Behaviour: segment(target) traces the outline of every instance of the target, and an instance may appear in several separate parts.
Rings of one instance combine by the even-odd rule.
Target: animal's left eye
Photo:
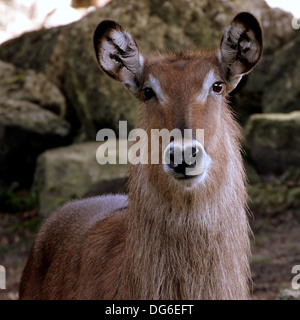
[[[215,93],[220,94],[223,92],[224,88],[224,83],[222,82],[217,82],[213,84],[212,89]]]

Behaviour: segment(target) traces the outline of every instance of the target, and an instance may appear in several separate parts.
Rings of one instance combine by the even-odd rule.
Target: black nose
[[[196,147],[192,147],[190,152],[186,152],[186,153],[191,155],[186,157],[188,158],[185,158],[185,153],[183,150],[181,153],[181,161],[175,161],[175,154],[174,147],[173,145],[170,149],[170,163],[167,165],[177,173],[183,174],[186,175],[186,168],[194,168],[196,164],[195,158],[198,151]]]

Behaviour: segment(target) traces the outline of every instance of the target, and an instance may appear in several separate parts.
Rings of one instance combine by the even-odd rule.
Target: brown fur
[[[69,203],[51,216],[42,227],[36,238],[23,274],[20,289],[20,299],[247,299],[249,295],[249,258],[250,254],[249,229],[246,211],[247,198],[244,172],[240,150],[240,134],[226,101],[226,90],[220,99],[210,94],[204,104],[197,103],[195,99],[207,73],[211,70],[222,80],[224,76],[215,53],[200,51],[196,53],[174,54],[145,59],[141,83],[146,81],[150,73],[159,81],[162,90],[168,97],[168,103],[161,105],[156,98],[142,105],[142,119],[139,126],[149,133],[152,128],[161,129],[188,128],[205,130],[205,150],[212,160],[206,179],[192,188],[187,188],[164,171],[161,164],[130,165],[129,193],[128,199],[124,196],[98,197]]]

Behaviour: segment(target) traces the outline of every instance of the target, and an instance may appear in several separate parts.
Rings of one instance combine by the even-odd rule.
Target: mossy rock
[[[30,69],[18,68],[12,64],[0,60],[0,94],[1,100],[9,99],[14,100],[28,101],[33,103],[44,109],[49,110],[62,118],[64,118],[66,111],[66,101],[64,96],[58,88],[53,83],[48,80],[44,74]]]
[[[274,214],[284,211],[286,208],[286,193],[285,188],[283,191],[281,187],[274,185],[254,184],[256,185],[250,185],[248,189],[249,197],[250,201],[249,202],[250,209],[254,212],[260,214],[267,215],[271,213]]]
[[[244,86],[236,96],[236,103],[238,111],[242,114],[244,120],[254,113],[288,113],[296,110],[300,110],[300,79],[299,75],[300,63],[299,53],[300,49],[300,32],[294,30],[292,39],[273,52],[265,53],[261,61],[251,74],[248,76]]]
[[[1,181],[9,185],[10,183],[15,181],[25,186],[30,186],[31,184],[37,156],[49,148],[53,148],[70,143],[70,127],[68,123],[60,117],[53,113],[40,107],[32,102],[20,100],[16,100],[0,97],[0,176]]]
[[[267,224],[273,222],[273,217],[277,217],[274,221],[281,219],[283,220],[288,219],[295,219],[299,220],[300,216],[300,183],[281,184],[279,181],[271,183],[259,183],[253,184],[248,186],[249,202],[249,207],[252,212],[254,216],[259,216],[265,219],[260,219],[261,223],[265,223]],[[257,228],[258,226],[254,226]]]
[[[295,111],[288,114],[255,114],[250,117],[245,128],[245,133],[251,157],[259,173],[265,175],[270,175],[281,176],[283,173],[292,168],[298,168],[300,161],[300,111]]]
[[[262,182],[262,181],[259,175],[255,169],[248,161],[244,161],[244,165],[246,172],[248,183],[252,185],[255,184]]]
[[[67,99],[67,118],[72,124],[72,129],[78,134],[77,141],[94,140],[97,131],[103,128],[110,128],[118,130],[118,120],[127,120],[129,127],[135,126],[138,120],[136,107],[139,103],[125,91],[121,85],[111,80],[99,70],[95,57],[92,39],[94,30],[99,22],[104,19],[115,19],[133,34],[144,54],[154,53],[161,51],[195,49],[200,46],[209,49],[218,49],[223,29],[233,18],[236,13],[247,10],[256,15],[264,28],[265,34],[265,48],[272,51],[288,41],[293,34],[290,29],[286,27],[286,21],[291,20],[291,15],[281,11],[270,9],[263,1],[257,0],[245,3],[245,0],[227,1],[220,1],[217,6],[210,1],[204,0],[194,0],[190,1],[182,0],[171,1],[135,0],[113,0],[106,6],[97,10],[78,21],[69,25],[27,33],[0,46],[0,58],[23,68],[30,68],[46,74],[47,78],[59,87]]]
[[[300,79],[299,75],[300,63],[299,53],[300,49],[300,33],[298,32],[293,40],[274,53],[272,63],[269,67],[268,71],[265,75],[266,81],[265,86],[269,88],[269,90],[265,90],[262,101],[262,104],[264,112],[290,112],[294,110],[300,110]]]
[[[128,173],[128,169],[127,165],[111,164],[100,165],[96,159],[96,151],[102,143],[96,142],[85,142],[66,147],[49,150],[42,154],[38,159],[32,191],[37,194],[39,205],[39,213],[44,217],[48,215],[53,211],[65,203],[72,200],[81,198],[88,194],[95,193],[95,187],[105,193],[115,192],[118,188],[112,182],[120,184],[127,178]],[[110,186],[111,190],[104,187]],[[121,189],[121,184],[118,189]],[[118,153],[115,155],[118,157]]]
[[[284,289],[278,295],[276,299],[277,300],[300,300],[300,290]]]
[[[36,195],[29,191],[21,191],[23,192],[12,190],[6,190],[0,194],[0,207],[2,212],[8,212],[13,213],[26,212],[26,211],[35,209],[37,206],[37,199]]]

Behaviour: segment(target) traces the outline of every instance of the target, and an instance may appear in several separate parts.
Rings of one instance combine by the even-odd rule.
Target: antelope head
[[[227,95],[235,88],[243,76],[252,70],[262,55],[262,33],[258,22],[250,13],[239,13],[224,31],[219,50],[215,52],[201,51],[143,57],[132,35],[125,30],[115,21],[105,20],[98,25],[94,35],[94,45],[97,59],[100,66],[105,73],[115,80],[122,82],[129,92],[142,102],[143,110],[143,116],[140,126],[148,132],[152,129],[167,129],[169,133],[176,129],[182,133],[183,141],[171,137],[162,151],[162,162],[158,165],[149,166],[149,175],[165,177],[183,185],[191,187],[205,181],[211,166],[224,165],[226,151],[229,147],[225,140],[227,132],[231,130],[230,113],[226,100]],[[204,130],[205,142],[197,136],[197,129]]]

